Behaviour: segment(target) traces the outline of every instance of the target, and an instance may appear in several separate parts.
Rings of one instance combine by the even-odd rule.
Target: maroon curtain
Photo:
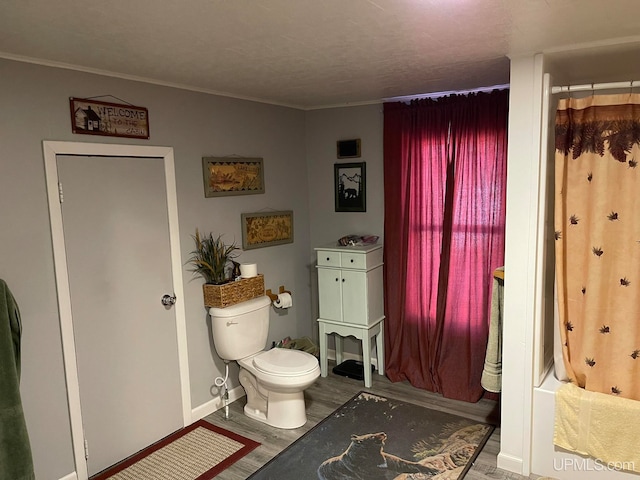
[[[384,105],[385,253],[385,299],[386,373],[392,381],[407,380],[417,387],[441,393],[446,397],[475,402],[485,393],[480,384],[488,336],[492,272],[504,263],[504,242],[508,90],[494,92],[414,101],[410,104],[388,103]]]

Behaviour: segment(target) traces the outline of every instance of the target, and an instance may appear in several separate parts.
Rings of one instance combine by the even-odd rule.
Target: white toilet
[[[239,379],[246,392],[247,402],[244,408],[245,415],[275,427],[286,429],[298,428],[307,422],[303,391],[314,383],[321,373],[317,358],[303,351],[278,348],[264,350],[269,330],[269,316],[271,301],[269,297],[263,296],[224,308],[210,308],[209,313],[212,320],[212,333],[216,351],[221,358],[227,361],[237,360],[240,367]]]

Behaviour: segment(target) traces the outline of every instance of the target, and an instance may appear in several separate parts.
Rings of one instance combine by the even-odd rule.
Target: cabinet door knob
[[[340,280],[337,278],[334,280],[337,282]]]
[[[343,277],[342,282],[345,282],[345,279]]]
[[[330,257],[327,257],[326,260],[329,261],[330,261]]]
[[[350,262],[353,263],[354,263],[354,259],[351,259]]]

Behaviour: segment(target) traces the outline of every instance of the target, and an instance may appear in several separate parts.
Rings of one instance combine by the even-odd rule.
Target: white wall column
[[[508,152],[504,309],[502,377],[501,448],[497,461],[497,467],[526,476],[530,473],[532,392],[533,339],[536,299],[542,293],[536,290],[536,278],[543,273],[536,271],[537,257],[542,248],[538,243],[539,213],[543,201],[539,196],[540,180],[541,122],[543,63],[543,55],[511,58]]]

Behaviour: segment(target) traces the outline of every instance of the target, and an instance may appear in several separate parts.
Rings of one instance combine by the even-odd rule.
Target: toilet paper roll
[[[241,278],[252,278],[257,276],[257,264],[253,263],[242,263],[241,265],[240,263],[240,268]]]
[[[292,298],[290,294],[285,292],[286,293],[281,293],[276,296],[278,297],[274,303],[275,308],[290,308],[292,305]]]

